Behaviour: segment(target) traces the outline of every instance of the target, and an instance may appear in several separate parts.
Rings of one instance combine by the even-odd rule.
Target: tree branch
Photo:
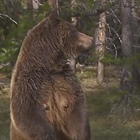
[[[13,19],[7,15],[5,14],[0,14],[0,18],[2,18],[6,17],[7,18],[15,24],[18,25],[18,23]]]

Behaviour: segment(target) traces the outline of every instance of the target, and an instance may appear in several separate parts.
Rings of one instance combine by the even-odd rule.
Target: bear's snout
[[[93,37],[91,37],[80,32],[78,32],[77,35],[78,38],[77,43],[78,46],[83,47],[80,49],[86,50],[90,49],[93,45]]]

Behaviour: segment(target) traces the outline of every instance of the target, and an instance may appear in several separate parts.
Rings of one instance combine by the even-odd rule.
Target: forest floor
[[[82,86],[87,98],[88,109],[90,121],[92,139],[90,140],[140,140],[140,105],[139,96],[135,97],[137,98],[133,100],[130,99],[132,98],[126,98],[130,101],[125,103],[123,101],[121,104],[122,99],[125,95],[127,93],[121,92],[119,91],[118,86],[119,88],[120,74],[118,69],[117,71],[115,67],[107,67],[106,71],[105,72],[105,81],[102,85],[98,85],[96,79],[96,71],[95,69],[87,71],[82,72],[77,72],[77,75],[81,82]],[[10,79],[6,78],[6,76],[2,74],[0,74],[0,140],[9,140],[10,121],[9,113],[10,115],[9,106],[9,101]]]

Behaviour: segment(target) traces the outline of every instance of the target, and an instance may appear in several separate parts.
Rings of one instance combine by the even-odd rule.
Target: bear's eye
[[[70,105],[67,104],[63,105],[64,110],[66,110],[69,106]]]
[[[45,104],[43,104],[43,107],[45,111],[48,111],[49,110],[49,106]]]

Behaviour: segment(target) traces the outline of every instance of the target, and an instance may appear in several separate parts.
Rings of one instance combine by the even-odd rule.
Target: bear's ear
[[[55,10],[50,14],[49,19],[51,22],[52,23],[56,25],[56,23],[57,25],[59,21],[58,17],[57,10]]]

